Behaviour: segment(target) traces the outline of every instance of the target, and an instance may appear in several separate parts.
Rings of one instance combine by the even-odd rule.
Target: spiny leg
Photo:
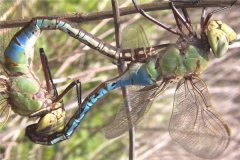
[[[71,82],[61,94],[57,96],[53,99],[53,104],[54,102],[58,102],[63,98],[61,97],[65,96],[65,94],[67,94],[72,88],[76,86],[78,100],[78,104],[81,104],[81,82],[78,80]],[[80,87],[78,86],[80,83]]]
[[[175,19],[179,19],[187,29],[188,29],[189,33],[193,34],[191,26],[189,24],[186,19],[185,20],[183,16],[182,16],[174,5],[173,2],[171,2],[169,3],[174,15]],[[178,24],[177,20],[176,21]]]
[[[45,79],[47,88],[48,95],[49,93],[50,95],[52,88],[54,92],[54,94],[52,98],[56,97],[58,96],[58,92],[56,88],[56,87],[53,82],[51,73],[50,68],[48,63],[48,59],[43,48],[40,48],[39,50],[41,62],[43,69]],[[31,114],[29,117],[33,117],[40,116],[44,115],[52,111],[53,110],[58,109],[56,108],[52,108],[52,106],[50,105]]]
[[[133,3],[137,11],[139,11],[139,13],[143,15],[143,16],[159,26],[172,33],[176,35],[180,35],[182,34],[177,31],[166,25],[161,22],[160,22],[146,13],[144,10],[139,8],[135,0],[132,0]]]
[[[41,48],[39,49],[41,61],[42,65],[45,78],[47,87],[48,94],[49,92],[49,95],[53,87],[54,94],[54,97],[59,95],[58,94],[56,87],[53,82],[51,73],[50,68],[48,63],[48,59],[43,48]]]
[[[40,53],[40,57],[43,68],[43,70],[46,82],[48,94],[49,92],[49,95],[53,87],[54,93],[54,94],[51,99],[52,99],[52,103],[57,102],[59,102],[66,93],[70,90],[76,85],[77,87],[77,91],[78,103],[82,102],[81,101],[81,91],[79,91],[79,88],[81,89],[81,84],[78,80],[73,82],[59,95],[58,96],[58,92],[56,88],[56,87],[53,82],[51,73],[50,68],[48,63],[48,59],[43,48],[41,48],[39,49]],[[53,108],[52,105],[50,105],[46,107],[31,114],[29,117],[34,117],[44,115],[50,112],[59,108],[60,106],[57,108]],[[79,86],[78,88],[78,83],[80,83],[80,88]],[[80,96],[80,100],[79,98]]]
[[[170,0],[170,2],[176,3],[180,3],[193,4],[197,4],[201,1],[199,0]],[[186,20],[186,24],[187,22],[193,31],[191,20],[188,13],[186,8],[181,8],[183,14]]]
[[[186,21],[190,26],[193,31],[191,20],[188,13],[186,8],[183,8],[181,9],[186,20]]]
[[[47,88],[50,94],[51,88],[51,84],[54,90],[54,96],[52,97],[53,101],[53,102],[57,102],[60,101],[65,94],[69,92],[69,90],[70,90],[75,86],[76,86],[78,101],[79,104],[79,101],[81,105],[81,82],[78,80],[74,81],[70,84],[67,87],[60,95],[58,95],[58,91],[57,91],[56,87],[53,82],[50,70],[48,63],[48,60],[43,48],[40,48],[40,53],[41,61],[43,66],[45,78],[47,84]],[[80,84],[80,86],[77,85]],[[79,90],[80,88],[80,92]]]
[[[205,6],[202,10],[201,18],[200,23],[202,30],[203,33],[204,29],[203,31],[204,23],[204,22],[206,18],[206,10],[207,10]]]
[[[52,103],[60,102],[63,96],[69,92],[72,88],[76,86],[77,94],[78,102],[78,106],[80,106],[81,102],[81,82],[79,80],[75,80],[77,81],[74,81],[68,85],[64,91],[59,95],[55,96],[52,97]],[[55,105],[58,106],[53,108],[52,105],[50,105],[46,107],[31,114],[29,117],[34,117],[44,115],[54,110],[56,110],[63,106],[64,105]],[[80,87],[77,85],[80,84]]]
[[[81,82],[78,82],[76,88],[77,95],[78,105],[79,109],[81,109],[82,97],[82,87]]]
[[[173,12],[175,21],[176,21],[177,26],[181,33],[183,33],[182,25],[175,12]]]

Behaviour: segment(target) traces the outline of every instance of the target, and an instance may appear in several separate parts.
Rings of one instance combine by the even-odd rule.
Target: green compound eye
[[[207,28],[207,33],[208,41],[213,52],[216,57],[221,57],[226,54],[226,53],[228,49],[229,43],[233,41],[237,38],[237,34],[236,33],[231,27],[224,23],[220,21],[210,21]]]

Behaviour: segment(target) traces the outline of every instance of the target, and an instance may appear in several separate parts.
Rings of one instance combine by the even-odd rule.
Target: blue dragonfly
[[[140,121],[150,107],[155,97],[161,94],[168,86],[172,82],[178,81],[174,97],[173,111],[171,117],[169,125],[169,132],[172,138],[188,151],[203,158],[216,158],[225,150],[229,143],[230,135],[230,130],[225,122],[215,109],[210,100],[210,96],[206,85],[199,76],[207,67],[208,57],[212,52],[215,57],[220,57],[226,54],[230,43],[234,42],[236,35],[235,31],[229,26],[221,21],[214,20],[210,21],[212,13],[206,15],[206,10],[204,7],[201,18],[201,32],[200,39],[193,29],[187,11],[183,8],[183,16],[178,12],[173,3],[170,3],[179,30],[173,29],[152,18],[148,15],[133,1],[137,10],[145,17],[164,28],[168,31],[179,36],[178,41],[174,44],[170,44],[164,49],[153,52],[149,47],[143,50],[148,57],[140,63],[137,59],[132,61],[124,73],[117,77],[102,83],[91,93],[85,99],[81,104],[81,106],[67,123],[62,131],[49,135],[42,135],[35,132],[37,124],[32,124],[26,128],[26,135],[35,143],[51,145],[67,139],[72,135],[78,126],[92,107],[109,92],[123,86],[139,86],[139,89],[131,93],[129,99],[132,109],[128,115],[123,108],[117,113],[116,118],[107,128],[105,134],[107,138],[115,138],[134,126]],[[137,29],[134,35],[138,37],[136,41],[134,39],[131,44],[144,44],[143,47],[148,46],[146,37],[141,29]],[[188,32],[186,34],[182,28],[182,23]]]

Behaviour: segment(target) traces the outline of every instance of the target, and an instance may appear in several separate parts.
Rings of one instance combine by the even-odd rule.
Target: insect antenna
[[[201,23],[202,31],[206,31],[205,30],[209,21],[214,14],[221,12],[225,10],[230,10],[232,7],[238,0],[236,0],[229,6],[225,7],[214,10],[213,11],[208,13],[207,16],[205,16],[206,12],[206,8],[203,8],[201,19]]]

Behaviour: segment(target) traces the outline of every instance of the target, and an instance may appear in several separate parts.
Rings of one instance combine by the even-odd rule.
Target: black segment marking
[[[29,37],[25,31],[24,29],[23,32],[26,36],[26,38],[27,36],[29,40],[31,37]]]
[[[17,45],[22,46],[16,37],[13,41],[17,44]]]
[[[42,24],[41,22],[41,27],[42,27],[44,20],[44,19],[41,20]]]
[[[80,31],[81,33],[80,29],[76,36],[77,37],[81,36],[80,35]]]
[[[134,82],[132,78],[131,79],[131,84],[134,84]]]
[[[113,82],[111,85],[111,87],[115,87],[115,86],[117,83],[118,82]],[[107,90],[107,89],[106,88],[106,90]]]

